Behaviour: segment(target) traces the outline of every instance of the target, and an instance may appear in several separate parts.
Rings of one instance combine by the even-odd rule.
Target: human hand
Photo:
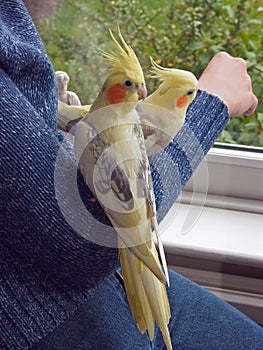
[[[232,117],[242,114],[249,115],[255,111],[258,103],[257,97],[254,95],[251,82],[251,79],[247,72],[246,62],[240,58],[235,58],[224,52],[220,52],[214,56],[201,76],[199,80],[199,89],[207,91],[207,92],[217,96],[226,104]]]

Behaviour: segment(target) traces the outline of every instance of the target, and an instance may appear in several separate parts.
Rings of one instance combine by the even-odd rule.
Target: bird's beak
[[[147,89],[145,84],[143,83],[142,83],[137,92],[137,93],[140,101],[141,99],[144,100],[147,96]]]

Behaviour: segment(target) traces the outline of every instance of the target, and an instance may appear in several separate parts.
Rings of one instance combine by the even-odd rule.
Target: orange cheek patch
[[[187,101],[187,99],[186,95],[184,95],[179,97],[178,97],[176,101],[176,107],[180,108],[184,107]]]
[[[108,90],[107,95],[107,99],[110,105],[111,104],[115,104],[122,103],[125,95],[125,88],[120,84],[113,84]]]

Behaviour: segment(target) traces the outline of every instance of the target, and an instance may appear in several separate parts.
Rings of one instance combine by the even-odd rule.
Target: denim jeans
[[[170,270],[170,286],[168,290],[172,316],[169,326],[174,350],[263,350],[263,329],[231,306],[192,282]],[[92,297],[69,319],[60,326],[40,343],[36,345],[33,349],[58,350],[114,350],[165,350],[166,348],[163,342],[161,332],[156,328],[155,340],[151,343],[147,335],[139,332],[132,318],[121,281],[115,274],[109,277],[96,291]]]

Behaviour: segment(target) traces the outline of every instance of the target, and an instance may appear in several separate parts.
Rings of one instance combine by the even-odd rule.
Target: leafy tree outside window
[[[211,58],[219,51],[225,51],[234,56],[240,56],[247,61],[248,71],[251,76],[254,90],[259,100],[258,108],[252,116],[242,116],[232,119],[217,141],[235,144],[240,144],[263,147],[263,0],[219,0],[215,1],[209,0],[162,1],[161,6],[159,1],[155,0],[144,2],[137,0],[102,0],[98,1],[86,0],[48,0],[56,5],[55,15],[37,20],[37,25],[49,56],[56,70],[64,70],[71,76],[70,89],[78,94],[83,104],[91,103],[100,87],[104,77],[105,65],[100,59],[100,49],[106,49],[110,42],[108,34],[108,28],[116,29],[118,24],[126,40],[131,43],[142,64],[148,83],[148,90],[154,89],[155,82],[150,79],[150,56],[161,65],[189,70],[199,77]]]

